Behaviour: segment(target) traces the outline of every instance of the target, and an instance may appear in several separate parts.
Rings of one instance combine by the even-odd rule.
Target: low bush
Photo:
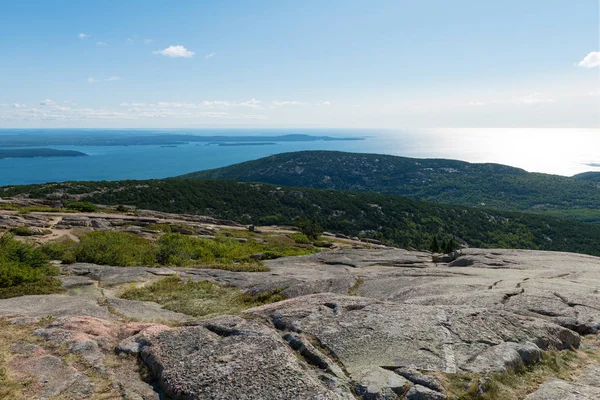
[[[33,236],[34,234],[35,233],[28,228],[29,227],[23,226],[19,226],[21,227],[17,227],[10,229],[10,232],[17,236]]]
[[[9,234],[5,234],[0,239],[0,298],[5,298],[28,294],[38,294],[51,293],[59,290],[60,286],[60,282],[51,277],[59,274],[59,270],[48,263],[48,257],[39,249],[30,244],[20,242],[14,239],[13,235]]]
[[[291,237],[297,244],[310,244],[311,242],[310,240],[305,234],[301,233],[295,233],[297,234],[292,234]]]
[[[74,257],[77,262],[86,262],[98,264],[120,266],[133,266],[154,265],[156,261],[156,246],[151,242],[132,233],[123,232],[99,231],[97,232],[92,232],[82,236],[79,243],[74,246]],[[70,249],[69,245],[64,245],[66,250]]]
[[[88,202],[76,201],[78,202],[68,202],[66,205],[67,208],[81,212],[94,212],[98,211],[98,207],[92,203]]]

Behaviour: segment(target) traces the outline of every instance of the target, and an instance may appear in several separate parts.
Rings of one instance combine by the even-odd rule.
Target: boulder
[[[353,399],[350,392],[337,393],[328,389],[316,375],[300,361],[296,354],[275,331],[258,322],[232,316],[227,316],[211,320],[201,325],[163,331],[154,336],[150,336],[143,344],[140,351],[141,358],[151,369],[160,388],[171,398],[250,399]]]

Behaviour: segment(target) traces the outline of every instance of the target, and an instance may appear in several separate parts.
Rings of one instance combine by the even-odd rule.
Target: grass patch
[[[358,296],[358,292],[360,287],[364,281],[362,278],[357,278],[355,282],[348,290],[348,295],[354,296]]]
[[[32,329],[29,327],[13,325],[8,322],[4,319],[0,319],[0,399],[11,399],[18,400],[25,399],[23,392],[27,386],[27,382],[20,382],[12,378],[8,370],[7,364],[11,356],[10,349],[11,345],[26,336],[30,334]]]
[[[38,248],[31,244],[19,242],[10,234],[5,234],[0,239],[0,298],[5,298],[23,295],[36,294],[44,294],[53,293],[59,291],[61,284],[52,277],[59,274],[58,269],[49,265],[47,256]]]
[[[503,373],[486,375],[472,374],[456,374],[444,376],[448,390],[449,398],[459,400],[468,400],[483,399],[487,400],[522,399],[539,388],[542,383],[552,377],[567,381],[571,381],[592,356],[581,351],[561,350],[545,351],[539,363],[516,370]],[[484,389],[483,393],[479,393],[480,386]]]
[[[169,310],[197,317],[209,318],[217,315],[236,314],[246,309],[264,304],[271,303],[285,299],[278,291],[256,295],[248,295],[235,288],[221,286],[209,281],[184,281],[178,276],[171,276],[150,285],[138,288],[131,288],[124,292],[120,297],[125,299],[156,302]]]

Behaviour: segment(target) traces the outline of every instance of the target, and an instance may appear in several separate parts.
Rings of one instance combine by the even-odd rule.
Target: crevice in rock
[[[335,315],[338,315],[340,310],[339,309],[338,305],[334,303],[324,303],[323,305],[328,308],[332,310]]]
[[[405,370],[401,368],[396,368],[392,371],[399,375],[416,385],[420,385],[432,390],[444,394],[445,390],[442,384],[438,378],[420,373],[419,371],[413,370]]]
[[[203,324],[204,328],[222,337],[239,336],[244,336],[248,337],[255,336],[253,337],[262,336],[258,333],[249,331],[244,331],[219,325],[211,324]]]
[[[521,291],[517,292],[509,293],[505,293],[501,301],[502,304],[505,304],[513,297],[523,294],[525,290],[523,289],[525,288],[521,288]]]
[[[490,288],[490,290],[494,288],[497,284],[501,283],[504,280],[500,280],[493,283],[493,284],[488,287],[489,290]]]

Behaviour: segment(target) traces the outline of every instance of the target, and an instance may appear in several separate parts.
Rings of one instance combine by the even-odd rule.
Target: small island
[[[71,150],[61,150],[45,148],[30,148],[28,149],[0,149],[0,159],[15,158],[30,158],[53,157],[73,157],[88,156],[87,154],[82,152]]]
[[[233,143],[214,143],[220,146],[226,146],[224,147],[233,146],[261,146],[272,145],[276,145],[279,143],[273,142],[243,142],[241,143],[235,142]]]

